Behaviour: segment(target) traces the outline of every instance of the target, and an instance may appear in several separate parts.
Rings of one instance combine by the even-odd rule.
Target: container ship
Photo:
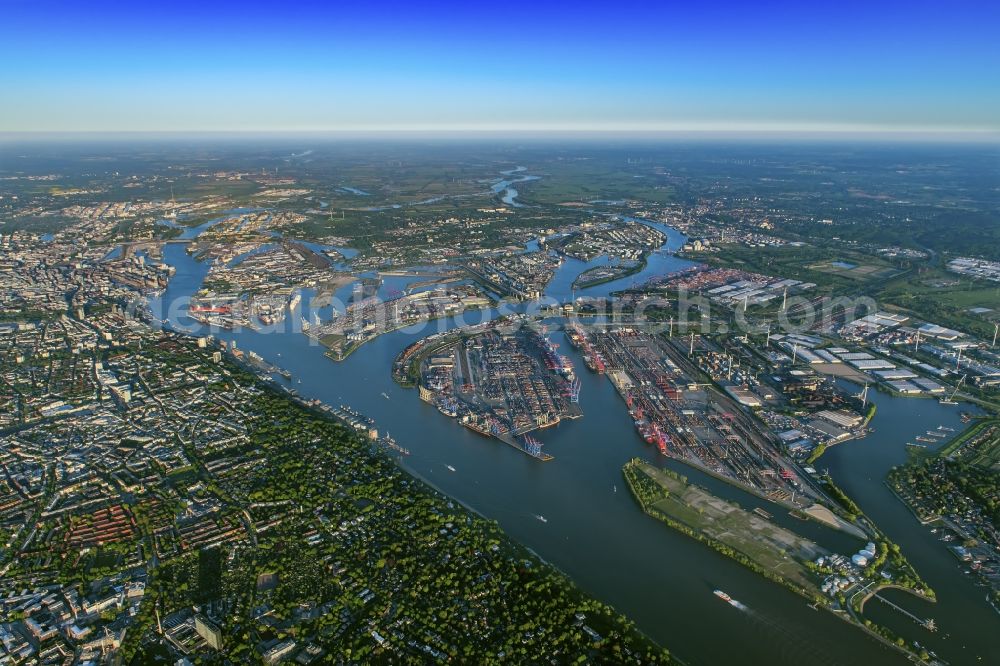
[[[536,342],[541,352],[544,363],[548,370],[555,372],[571,382],[575,380],[573,364],[569,358],[563,355],[558,354],[557,350],[558,346],[543,335],[536,334]]]
[[[593,372],[600,374],[604,374],[606,367],[603,357],[597,352],[593,350],[592,354],[584,354],[584,363],[587,368]]]
[[[455,398],[443,397],[436,400],[436,407],[441,413],[452,418],[457,418],[459,406]]]
[[[501,438],[509,432],[509,428],[497,419],[490,416],[479,417],[472,413],[463,416],[460,421],[464,426],[484,436]]]
[[[583,357],[585,366],[591,371],[602,375],[606,369],[606,365],[603,356],[592,347],[585,332],[578,323],[573,322],[567,325],[566,330],[567,337],[571,345],[576,349],[580,351]]]
[[[471,419],[461,421],[462,425],[477,433],[487,437],[492,437],[488,426]]]
[[[634,425],[640,435],[646,443],[655,445],[662,455],[668,455],[668,450],[667,445],[672,441],[671,437],[664,429],[661,425],[654,420],[645,418],[642,405],[636,404],[634,400],[633,396],[630,392],[626,398],[626,403],[630,414],[634,420]]]

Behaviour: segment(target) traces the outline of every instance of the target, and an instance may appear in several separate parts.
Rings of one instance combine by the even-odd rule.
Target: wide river
[[[588,373],[560,331],[551,334],[580,369],[583,417],[538,434],[555,460],[543,464],[498,442],[475,435],[391,381],[390,366],[399,351],[418,338],[462,323],[449,318],[416,330],[403,329],[375,339],[338,364],[324,357],[322,348],[297,332],[213,331],[215,335],[292,372],[291,384],[304,398],[316,398],[331,405],[347,404],[376,420],[380,431],[390,433],[413,454],[400,460],[405,468],[501,524],[508,534],[569,575],[579,586],[632,618],[642,630],[690,664],[903,664],[906,659],[828,612],[812,610],[802,598],[749,572],[738,564],[646,517],[632,500],[621,477],[621,465],[635,455],[674,467],[720,494],[751,508],[764,502],[655,454],[637,436],[624,406],[607,378]],[[882,482],[887,470],[905,458],[904,443],[938,425],[962,429],[957,409],[933,401],[872,395],[879,408],[871,436],[832,448],[820,462],[901,547],[940,596],[938,605],[896,595],[892,597],[922,617],[933,617],[941,629],[933,635],[874,601],[870,613],[929,647],[950,663],[1000,663],[1000,620],[948,551],[892,496]],[[157,315],[163,306],[192,295],[200,286],[208,267],[190,257],[182,244],[167,244],[163,259],[177,270],[164,294],[150,303]],[[862,545],[842,534],[789,518],[779,508],[769,507],[778,520],[845,554]],[[601,295],[649,277],[689,265],[666,252],[652,255],[644,273],[576,295]],[[569,284],[588,264],[566,262],[545,295],[569,298]],[[168,314],[174,327],[206,334],[180,310]],[[711,594],[719,587],[749,607],[738,611]],[[677,231],[659,226],[668,233],[668,250],[685,240]],[[496,314],[493,310],[465,316],[468,324]]]

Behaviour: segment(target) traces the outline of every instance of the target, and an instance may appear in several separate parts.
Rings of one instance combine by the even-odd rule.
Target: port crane
[[[860,392],[853,397],[861,400],[863,408],[867,407],[867,403],[869,388],[868,382],[865,382],[864,387],[861,392]]]
[[[949,405],[954,405],[958,403],[954,399],[965,380],[968,374],[963,374],[959,381],[950,395],[946,398],[942,398],[939,402],[940,404]]]

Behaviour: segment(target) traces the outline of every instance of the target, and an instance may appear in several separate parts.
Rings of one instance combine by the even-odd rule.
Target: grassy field
[[[977,447],[977,452],[968,460],[971,464],[997,471],[1000,471],[1000,423],[994,422],[992,427],[989,433],[984,433],[987,439],[982,444]]]
[[[816,295],[868,296],[874,299],[879,307],[966,332],[987,340],[992,339],[994,322],[1000,319],[1000,284],[962,277],[939,268],[923,265],[908,269],[902,269],[883,259],[855,251],[843,251],[815,246],[764,248],[750,248],[739,246],[724,246],[720,252],[691,254],[691,258],[718,265],[738,268],[775,277],[790,278],[817,283]],[[989,312],[973,313],[974,308],[988,308]]]
[[[882,282],[891,276],[898,275],[901,271],[890,263],[873,256],[853,251],[838,251],[828,248],[812,246],[791,246],[752,248],[739,245],[725,245],[719,252],[692,253],[690,258],[704,261],[711,264],[737,268],[779,278],[787,278],[816,283],[820,294],[857,294],[859,289]]]
[[[815,587],[814,578],[802,563],[823,553],[822,549],[815,543],[688,483],[681,477],[658,469],[649,463],[639,462],[631,467],[640,502],[650,515],[660,515],[689,528],[709,540],[728,547],[746,556],[758,565],[803,588]]]
[[[957,459],[975,466],[1000,471],[1000,419],[987,419],[975,423],[942,448],[936,455]]]
[[[865,282],[875,279],[884,279],[893,275],[897,272],[893,267],[870,263],[856,264],[852,262],[841,260],[825,260],[820,262],[806,266],[807,269],[841,277],[851,280]]]
[[[529,173],[543,176],[540,180],[516,184],[521,199],[526,203],[534,205],[552,205],[599,200],[638,200],[657,203],[665,203],[673,200],[675,193],[664,177],[649,168],[630,167],[623,162],[617,165],[586,160],[547,162],[529,168]]]
[[[927,268],[906,279],[889,280],[880,286],[877,292],[877,300],[902,311],[916,315],[942,325],[975,334],[988,340],[992,339],[994,321],[1000,318],[1000,284],[973,280],[939,269]],[[974,308],[989,308],[991,312],[976,314],[970,311]]]

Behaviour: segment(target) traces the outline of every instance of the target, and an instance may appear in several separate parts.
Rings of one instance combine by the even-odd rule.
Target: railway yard
[[[561,420],[577,418],[583,415],[578,403],[579,383],[570,360],[559,354],[556,347],[544,334],[526,327],[511,334],[492,330],[458,337],[427,355],[420,364],[420,396],[445,414],[459,419],[462,424],[480,434],[495,437],[521,451],[541,460],[549,460],[553,457],[541,451],[541,443],[528,434],[533,431],[558,424]]]
[[[797,475],[782,458],[779,446],[737,403],[734,398],[699,380],[700,372],[685,355],[684,345],[628,327],[584,329],[577,326],[570,330],[570,340],[580,349],[591,368],[608,376],[625,402],[637,430],[644,440],[658,449],[662,454],[680,459],[731,480],[735,480],[775,499],[786,500],[802,488]]]

